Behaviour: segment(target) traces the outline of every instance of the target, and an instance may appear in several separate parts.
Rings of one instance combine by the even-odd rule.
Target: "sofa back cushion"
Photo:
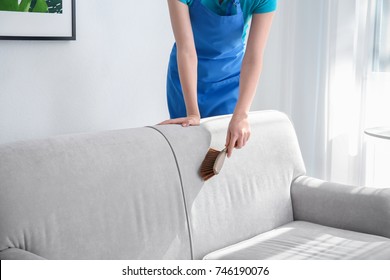
[[[182,190],[175,160],[169,144],[161,134],[152,128],[138,128],[85,134],[58,136],[43,140],[27,141],[0,145],[0,251],[9,248],[19,248],[49,259],[191,259],[188,226],[183,201]]]
[[[183,184],[187,211],[189,220],[193,255],[194,259],[200,259],[210,252],[249,238],[289,222],[293,220],[290,186],[294,178],[305,173],[304,165],[294,129],[288,117],[280,112],[272,111],[262,111],[249,114],[252,133],[249,141],[243,149],[235,149],[231,158],[225,160],[221,173],[205,182],[201,180],[198,171],[209,146],[219,149],[224,148],[227,130],[231,116],[216,117],[203,120],[201,127],[182,128],[178,126],[161,126],[157,127],[167,138],[172,146],[179,166]]]

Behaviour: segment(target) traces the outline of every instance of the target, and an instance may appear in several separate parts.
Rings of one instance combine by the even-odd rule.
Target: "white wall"
[[[0,143],[18,140],[37,138],[60,134],[83,132],[132,127],[154,124],[168,117],[165,96],[165,81],[168,58],[173,41],[166,1],[126,1],[114,0],[110,1],[96,0],[94,1],[77,1],[77,41],[52,42],[48,41],[8,41],[0,40]]]

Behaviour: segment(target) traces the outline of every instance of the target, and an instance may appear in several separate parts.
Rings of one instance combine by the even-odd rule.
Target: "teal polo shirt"
[[[243,12],[244,21],[245,25],[243,34],[242,38],[245,40],[247,32],[249,20],[252,18],[252,14],[261,13],[266,13],[275,11],[277,6],[277,0],[240,0],[240,5]],[[228,10],[228,4],[233,0],[223,0],[220,5],[219,0],[201,0],[201,3],[206,7],[217,14],[222,16],[227,14]],[[190,6],[194,0],[177,0]],[[233,15],[237,13],[234,4],[231,11],[230,11]]]

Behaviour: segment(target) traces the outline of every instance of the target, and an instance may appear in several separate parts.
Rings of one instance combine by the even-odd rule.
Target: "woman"
[[[229,126],[226,138],[226,144],[228,157],[232,155],[233,148],[243,148],[250,137],[250,128],[248,120],[248,113],[255,94],[258,81],[261,71],[264,51],[276,5],[276,0],[168,0],[168,4],[175,41],[170,57],[167,81],[167,99],[171,119],[160,124],[180,124],[184,126],[199,125],[200,118],[233,113]],[[252,19],[248,40],[245,46],[248,22]]]

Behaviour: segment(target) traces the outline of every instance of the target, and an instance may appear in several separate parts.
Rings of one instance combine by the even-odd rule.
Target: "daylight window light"
[[[376,14],[375,31],[375,38],[373,58],[373,71],[378,72],[390,72],[390,0],[377,0]]]

